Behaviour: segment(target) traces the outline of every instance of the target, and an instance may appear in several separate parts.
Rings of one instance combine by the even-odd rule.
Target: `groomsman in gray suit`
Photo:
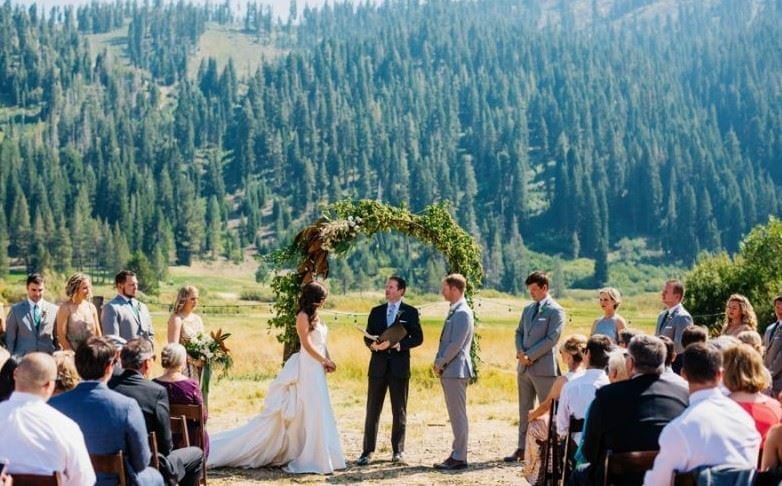
[[[28,276],[26,284],[27,298],[11,307],[7,319],[5,341],[7,349],[12,356],[20,358],[28,353],[37,351],[52,354],[57,348],[54,335],[55,329],[55,322],[58,306],[44,300],[45,282],[42,275],[36,273]]]
[[[565,311],[549,294],[549,279],[544,272],[533,272],[524,281],[533,302],[524,307],[515,336],[519,409],[518,448],[509,456],[504,458],[505,463],[524,460],[529,411],[533,408],[536,395],[539,402],[544,401],[560,372],[553,350],[561,335],[565,320]]]
[[[777,295],[774,300],[774,309],[776,321],[767,326],[763,338],[763,346],[765,351],[764,358],[764,364],[771,374],[772,380],[772,397],[776,398],[782,390],[782,295]]]
[[[689,312],[683,307],[682,302],[685,290],[681,281],[675,279],[666,281],[661,294],[662,301],[667,309],[658,315],[655,336],[668,336],[674,343],[674,350],[676,354],[682,353],[684,349],[681,343],[682,332],[689,326],[693,324],[693,319]]]
[[[115,275],[115,283],[118,295],[103,307],[101,318],[102,331],[104,336],[116,335],[128,340],[138,337],[143,337],[152,340],[153,332],[151,317],[147,306],[137,300],[136,295],[138,288],[138,282],[135,272],[124,270]]]
[[[440,338],[439,346],[433,367],[434,372],[440,379],[445,398],[447,410],[454,437],[451,455],[444,461],[433,466],[440,470],[455,470],[467,468],[468,428],[468,420],[466,410],[466,391],[469,380],[474,376],[470,356],[470,352],[474,331],[474,321],[473,314],[464,297],[466,286],[466,278],[459,274],[451,274],[444,279],[441,292],[444,298],[451,304]]]

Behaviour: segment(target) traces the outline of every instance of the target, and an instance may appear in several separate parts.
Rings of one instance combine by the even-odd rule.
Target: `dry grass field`
[[[478,297],[476,303],[482,360],[480,381],[468,389],[468,411],[470,419],[470,467],[461,473],[444,474],[433,471],[432,464],[445,459],[450,451],[451,432],[439,383],[430,373],[431,362],[436,352],[438,337],[447,306],[437,295],[410,295],[408,301],[421,309],[425,338],[422,346],[413,350],[406,447],[407,467],[390,464],[390,407],[387,400],[381,419],[376,462],[363,468],[351,465],[361,452],[366,389],[366,369],[370,355],[354,326],[364,326],[368,308],[382,301],[381,292],[364,292],[360,294],[331,296],[323,316],[329,328],[329,349],[339,369],[329,376],[330,391],[344,450],[350,463],[349,468],[329,476],[310,475],[290,476],[275,468],[252,469],[220,469],[210,471],[210,484],[304,483],[453,484],[518,484],[522,482],[519,465],[505,465],[500,458],[514,450],[518,415],[516,398],[514,332],[525,298],[486,292],[490,297]],[[233,334],[227,342],[236,359],[230,375],[214,385],[210,397],[209,431],[218,431],[242,424],[262,408],[268,385],[280,368],[282,348],[266,325],[271,312],[268,304],[237,302],[241,290],[262,289],[253,282],[250,268],[217,269],[217,268],[173,268],[169,284],[162,289],[160,303],[171,301],[177,286],[189,281],[203,289],[204,320],[208,329],[220,328]],[[559,301],[567,308],[569,319],[563,334],[588,333],[592,320],[600,313],[594,292],[570,292]],[[646,294],[628,298],[622,310],[634,327],[650,330],[659,307],[657,295]],[[158,344],[165,342],[166,311],[153,311]],[[248,305],[232,315],[208,313],[214,305]]]

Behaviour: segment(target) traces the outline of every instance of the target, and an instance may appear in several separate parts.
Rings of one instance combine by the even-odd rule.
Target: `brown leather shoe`
[[[450,457],[443,462],[438,464],[434,464],[433,467],[437,470],[444,471],[459,470],[468,468],[468,463],[465,461],[457,460]]]
[[[508,463],[515,462],[520,462],[524,460],[524,457],[525,453],[524,449],[516,449],[512,454],[503,458],[503,461]]]

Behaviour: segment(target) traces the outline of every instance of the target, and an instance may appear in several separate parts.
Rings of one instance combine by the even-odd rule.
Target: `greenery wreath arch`
[[[326,207],[322,217],[299,232],[290,245],[271,254],[269,260],[278,270],[296,262],[296,269],[288,272],[277,272],[272,281],[272,287],[275,297],[274,309],[275,315],[269,322],[270,327],[284,330],[277,338],[285,344],[284,361],[300,347],[295,327],[295,318],[301,286],[315,279],[327,279],[329,272],[328,256],[332,254],[337,255],[344,254],[360,236],[370,237],[379,232],[398,231],[433,246],[445,257],[449,273],[461,273],[467,280],[466,299],[472,308],[475,290],[480,287],[483,273],[479,246],[471,236],[457,224],[448,211],[448,203],[442,202],[427,206],[420,214],[415,214],[404,208],[390,206],[374,200],[343,200]],[[471,350],[471,357],[477,380],[480,358],[477,332]]]

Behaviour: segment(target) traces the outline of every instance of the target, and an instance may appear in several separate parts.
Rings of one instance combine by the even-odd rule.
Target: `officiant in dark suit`
[[[372,351],[368,374],[368,394],[362,453],[356,465],[368,465],[376,447],[378,424],[387,390],[389,390],[393,417],[391,442],[393,451],[392,462],[403,463],[406,422],[406,410],[410,373],[410,349],[423,344],[423,335],[419,318],[418,309],[401,301],[406,291],[406,282],[402,277],[392,276],[387,281],[385,288],[386,303],[373,308],[369,314],[366,332],[371,335],[379,336],[387,329],[394,325],[402,325],[406,331],[406,335],[396,344],[386,341],[378,343],[365,337],[365,343]]]

